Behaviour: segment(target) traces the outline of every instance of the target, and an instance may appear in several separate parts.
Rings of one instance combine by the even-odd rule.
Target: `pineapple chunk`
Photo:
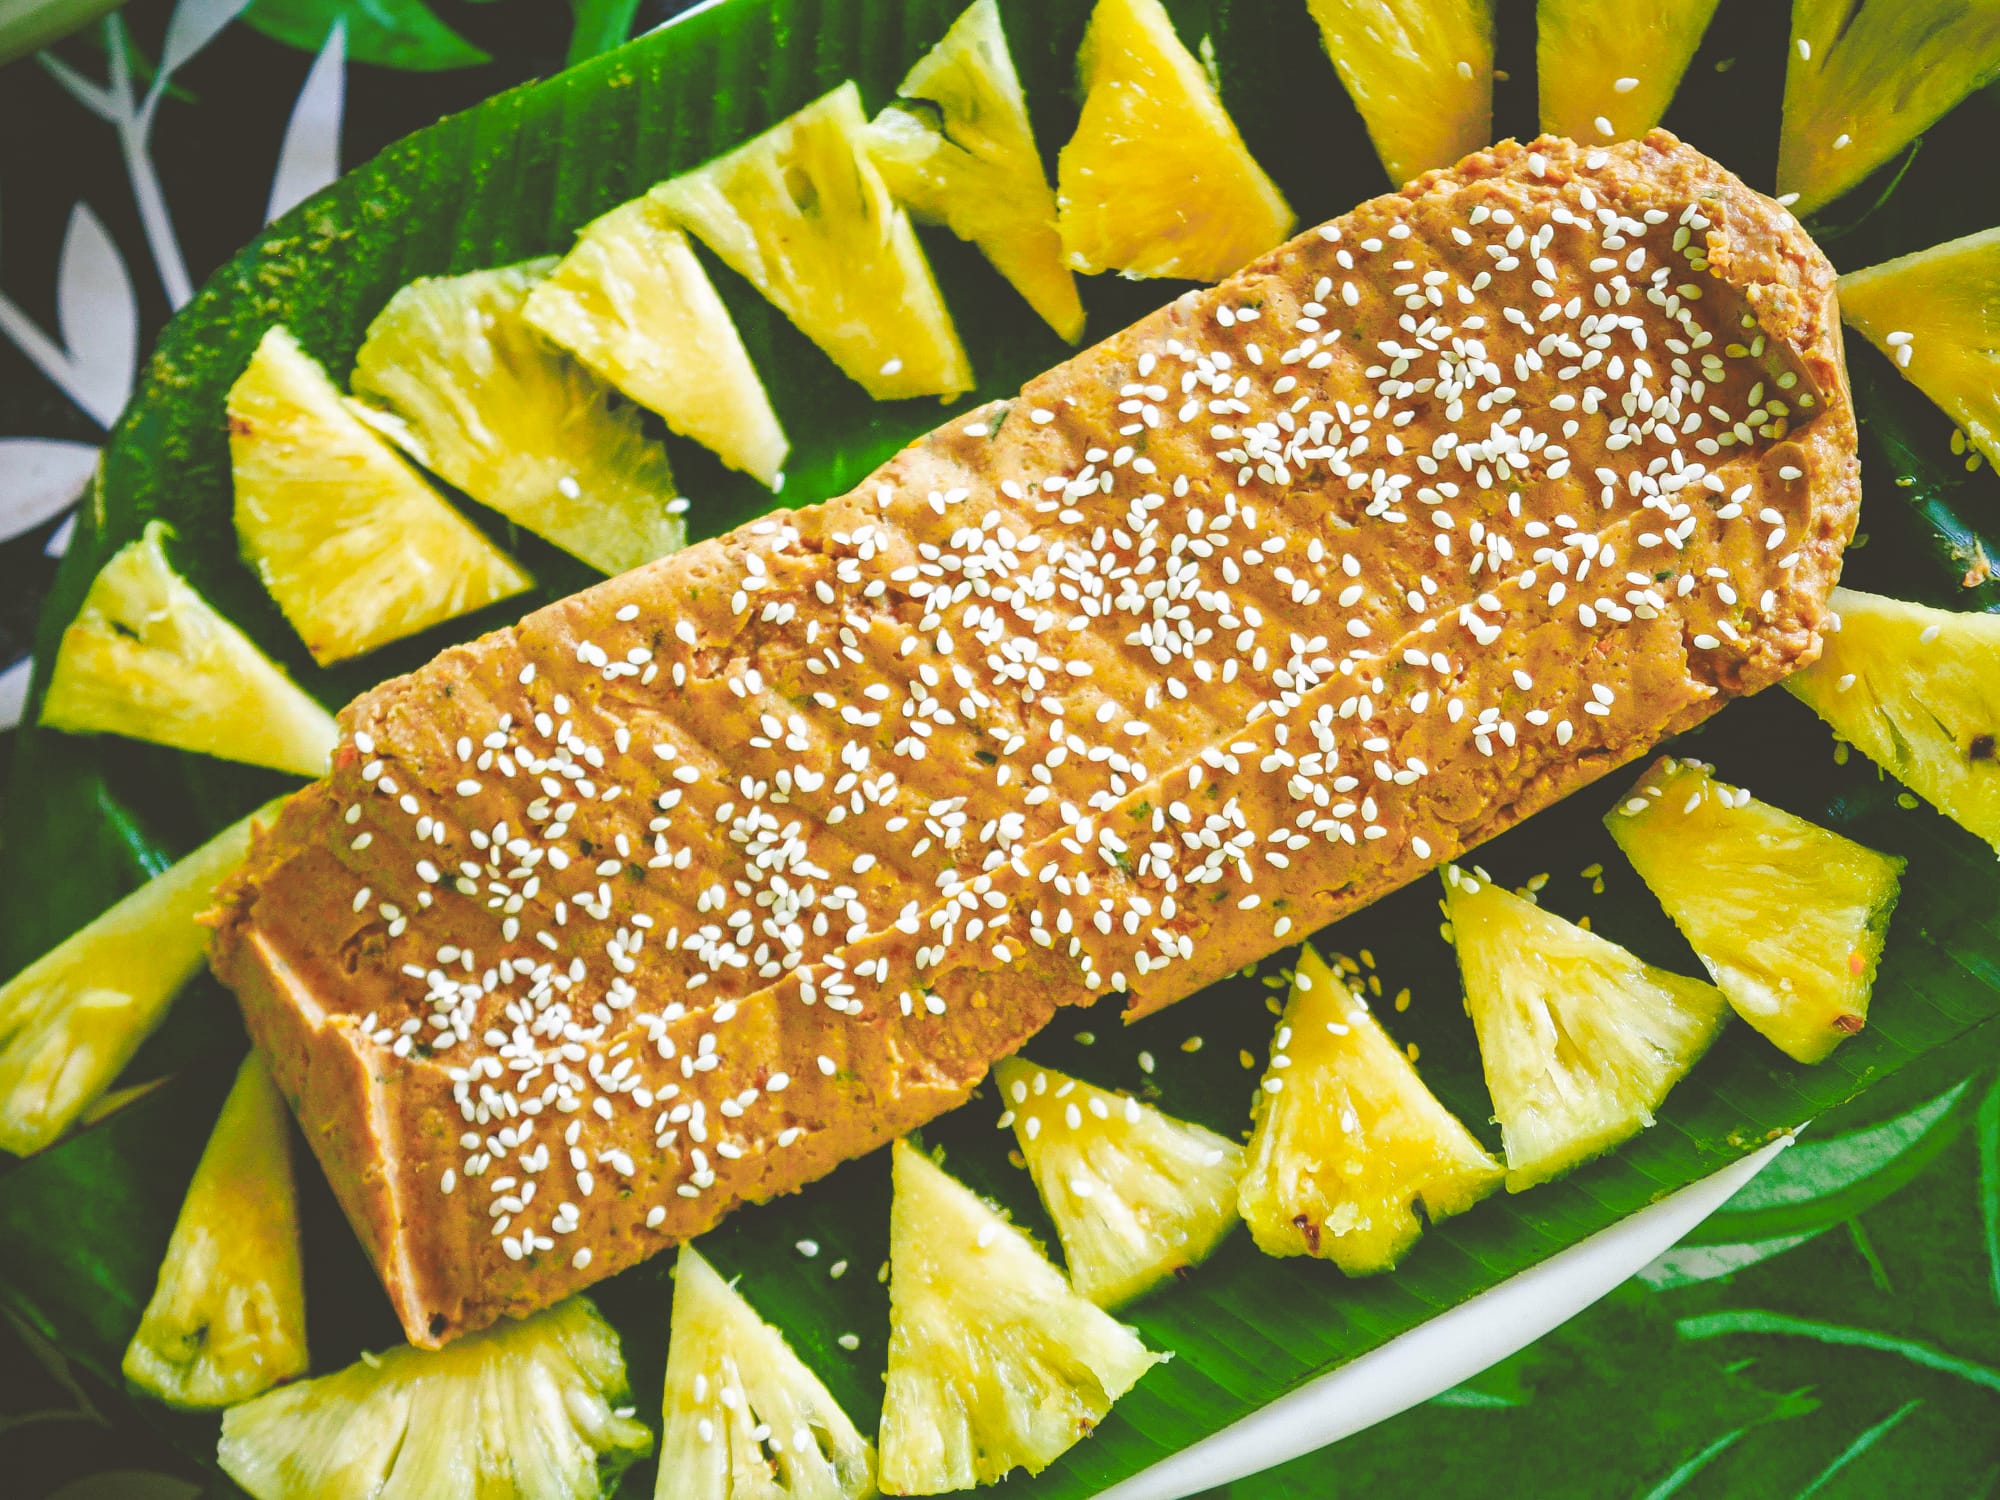
[[[653,189],[649,198],[747,280],[875,399],[958,395],[974,385],[969,363],[907,214],[894,200],[867,152],[868,128],[857,87],[849,81],[737,149]]]
[[[874,1494],[874,1452],[820,1381],[772,1326],[689,1244],[679,1251],[676,1268],[660,1459],[653,1500],[861,1500]]]
[[[659,203],[644,197],[616,208],[585,227],[571,251],[529,295],[523,313],[529,323],[635,401],[657,413],[675,431],[713,450],[725,463],[776,489],[789,445],[734,323],[683,232],[673,226]]]
[[[606,573],[618,574],[681,548],[686,536],[666,455],[642,430],[635,411],[617,404],[609,387],[544,341],[522,316],[524,303],[556,262],[545,260],[458,276],[420,279],[401,289],[370,325],[350,381],[357,396],[383,416],[383,426],[416,460],[474,499]]]
[[[2000,761],[1995,755],[2000,733],[2000,616],[1949,611],[1841,588],[1831,598],[1841,629],[1827,636],[1822,654],[1813,665],[1787,678],[1783,685],[1824,719],[1834,732],[1960,825],[2000,850]]]
[[[1274,1256],[1310,1255],[1331,1260],[1350,1276],[1389,1271],[1416,1242],[1427,1222],[1465,1211],[1500,1185],[1504,1170],[1425,1086],[1408,1057],[1389,1037],[1362,1001],[1310,946],[1300,952],[1292,995],[1273,1041],[1273,1062],[1255,1102],[1255,1125],[1240,1194],[1240,1210],[1261,1250]]]
[[[204,966],[210,931],[196,919],[210,907],[215,887],[237,869],[248,850],[253,819],[275,810],[274,804],[229,828],[129,895],[0,987],[0,1148],[24,1157],[49,1145],[112,1084],[184,985]]]
[[[1503,1137],[1510,1193],[1532,1187],[1610,1149],[1654,1122],[1654,1110],[1713,1041],[1728,1017],[1728,1004],[1714,987],[1645,964],[1631,953],[1474,874],[1452,866],[1445,871],[1448,917],[1454,936],[1467,1008],[1477,1033],[1482,1065]]]
[[[1169,1277],[1205,1259],[1236,1225],[1236,1183],[1243,1166],[1243,1147],[1200,1126],[1015,1057],[998,1062],[993,1072],[1023,1155],[1060,1238],[1074,1288],[1097,1305],[1112,1308],[1139,1297]]]
[[[1296,218],[1276,185],[1255,161],[1203,69],[1178,38],[1159,0],[1097,0],[1079,56],[1083,103],[1076,131],[1060,153],[1058,167],[1058,228],[1069,265],[1087,273],[1114,271],[1133,278],[1172,277],[1218,282],[1288,237]]]
[[[1019,1228],[903,1140],[893,1146],[894,1193],[890,1234],[890,1345],[879,1441],[881,1482],[891,1494],[931,1494],[993,1482],[1018,1466],[1036,1474],[1090,1431],[1160,1357],[1145,1349],[1134,1332],[1079,1295]]]
[[[1338,73],[1361,115],[1390,179],[1398,186],[1431,169],[1447,167],[1491,141],[1494,56],[1494,21],[1491,0],[1306,0]]]
[[[522,592],[533,580],[419,477],[382,438],[351,411],[324,372],[281,325],[267,330],[244,373],[229,390],[228,413],[237,535],[242,551],[318,663],[329,665]]]
[[[1003,32],[996,0],[976,0],[900,83],[898,99],[879,114],[869,129],[869,152],[889,189],[921,222],[944,225],[960,238],[973,243],[1060,336],[1073,344],[1081,338],[1086,316],[1056,228],[1056,203],[1036,148],[1025,99]]]
[[[217,1456],[222,1470],[256,1500],[588,1500],[615,1491],[619,1474],[652,1446],[648,1429],[630,1415],[628,1385],[617,1336],[586,1298],[573,1297],[544,1312],[467,1335],[439,1352],[399,1347],[328,1375],[287,1385],[225,1411]]]
[[[1676,924],[1737,1013],[1789,1056],[1814,1064],[1866,1024],[1869,997],[1905,860],[1881,854],[1720,782],[1700,763],[1662,757],[1604,820],[1614,839]]]
[[[76,617],[63,634],[39,721],[62,731],[112,733],[312,777],[326,773],[338,734],[334,720],[174,570],[163,549],[172,529],[156,519],[107,563],[93,582]]]
[[[123,1359],[126,1378],[174,1407],[203,1408],[229,1406],[305,1373],[308,1364],[299,1229],[290,1146],[290,1121],[282,1098],[257,1053],[244,1058],[192,1180],[170,1239],[152,1298]]]
[[[1541,130],[1581,141],[1632,139],[1643,135],[1663,118],[1717,8],[1718,0],[1539,0],[1537,7],[1537,66]]]
[[[1881,349],[1921,391],[1948,413],[1989,461],[2000,467],[2000,228],[1983,231],[1840,277],[1838,295],[1843,319]]]
[[[1804,215],[1840,197],[2000,71],[2000,6],[1977,0],[1794,0],[1776,177],[1780,193],[1798,193],[1796,212]]]

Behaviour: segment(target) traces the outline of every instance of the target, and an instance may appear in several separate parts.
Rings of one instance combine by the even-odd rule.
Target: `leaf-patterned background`
[[[1596,1308],[1464,1386],[1338,1446],[1232,1487],[1230,1497],[1703,1497],[1995,1496],[2000,1484],[2000,1034],[1825,1118],[1713,1220]],[[137,0],[115,11],[101,0],[0,0],[0,160],[0,755],[20,709],[33,623],[103,434],[125,401],[141,351],[188,290],[264,222],[398,136],[513,83],[553,72],[681,9],[683,0]],[[199,1495],[204,1478],[129,1418],[123,1392],[85,1387],[55,1348],[0,1322],[0,1489],[11,1495],[170,1497]],[[1777,0],[1725,4],[1699,67],[1725,61],[1732,10]]]

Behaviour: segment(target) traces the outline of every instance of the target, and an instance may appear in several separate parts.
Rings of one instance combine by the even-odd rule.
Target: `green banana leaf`
[[[155,515],[176,527],[175,556],[199,588],[331,706],[504,617],[514,604],[330,672],[316,669],[237,556],[232,529],[223,397],[264,327],[281,319],[336,372],[345,370],[369,320],[404,281],[558,251],[589,218],[767,125],[849,76],[874,108],[956,15],[958,0],[727,0],[549,81],[509,93],[407,139],[281,220],[216,276],[167,330],[116,433],[43,623],[43,663],[96,567]],[[1910,860],[1869,1027],[1819,1068],[1801,1069],[1737,1026],[1674,1094],[1653,1131],[1559,1184],[1491,1202],[1434,1230],[1393,1276],[1350,1282],[1323,1264],[1263,1259],[1240,1234],[1200,1271],[1128,1313],[1150,1343],[1173,1352],[1086,1442],[1016,1495],[1086,1496],[1906,1069],[1927,1077],[2000,1013],[2000,870],[1991,851],[1854,758],[1839,764],[1824,727],[1785,694],[1735,705],[1682,744],[1767,798]],[[111,1386],[241,1037],[228,996],[205,981],[185,995],[129,1076],[173,1080],[37,1158],[0,1170],[0,1304]],[[41,953],[171,856],[283,788],[282,778],[132,743],[28,731],[20,734],[0,837],[0,973]],[[792,1199],[736,1214],[705,1245],[867,1428],[878,1410],[886,1335],[887,1162],[855,1161]],[[1306,223],[1331,216],[1387,186],[1300,0],[1170,0],[1189,44],[1209,38],[1227,105]],[[1855,346],[1869,495],[1849,577],[1860,586],[1967,607],[1987,607],[1993,586],[1968,587],[1996,489],[1948,453],[1949,426],[1868,349]],[[1226,1131],[1239,1132],[1270,1035],[1274,973],[1240,976],[1133,1028],[1110,1013],[1072,1012],[1029,1049],[1035,1057]],[[930,402],[872,403],[740,281],[710,264],[795,443],[784,500],[796,505],[839,492],[951,409]],[[1384,997],[1411,990],[1409,1009],[1381,1011],[1449,1107],[1498,1143],[1430,880],[1342,922],[1322,943],[1372,960]],[[1683,973],[1696,962],[1598,826],[1629,774],[1584,791],[1480,851],[1478,860],[1511,885],[1546,873],[1543,903]],[[1768,187],[1785,42],[1782,6],[1729,0],[1667,123]],[[1830,248],[1848,268],[1975,227],[1983,209],[1950,170],[1993,124],[1993,102],[1978,97],[1936,131],[1877,210],[1867,187],[1831,211]],[[1005,393],[1067,352],[970,249],[940,234],[925,241],[982,383],[971,402]],[[307,1171],[308,1289],[315,1368],[329,1369],[398,1337],[385,1302],[316,1173]],[[1003,13],[1045,153],[1051,163],[1075,116],[1071,71],[1089,0],[1003,0]],[[956,1171],[1054,1242],[987,1097],[930,1130]],[[642,1414],[656,1413],[667,1342],[668,1256],[601,1285],[597,1300],[622,1332]],[[769,496],[694,447],[668,439],[699,535],[720,531],[768,507]],[[1533,129],[1531,8],[1503,4],[1500,131]],[[1092,336],[1108,333],[1182,288],[1102,280],[1086,288]],[[590,581],[582,567],[486,515],[554,597]],[[212,1455],[214,1422],[139,1408],[193,1455]],[[1919,1119],[1906,1150],[1943,1146],[1976,1106],[1960,1095],[1944,1117]],[[625,1492],[651,1492],[643,1466]],[[1603,865],[1603,894],[1580,871]]]

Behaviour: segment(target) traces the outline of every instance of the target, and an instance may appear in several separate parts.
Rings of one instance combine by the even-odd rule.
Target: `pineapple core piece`
[[[1240,1195],[1241,1213],[1259,1247],[1272,1256],[1308,1255],[1331,1260],[1350,1276],[1389,1271],[1418,1240],[1426,1223],[1469,1209],[1501,1183],[1504,1170],[1422,1083],[1412,1063],[1338,974],[1309,946],[1299,954],[1292,994],[1273,1041],[1272,1063],[1255,1103],[1255,1124]]]
[[[1647,965],[1627,951],[1476,875],[1454,866],[1445,870],[1446,900],[1468,1011],[1475,1025],[1484,1073],[1503,1135],[1509,1192],[1518,1192],[1560,1175],[1653,1124],[1655,1109],[1712,1042],[1728,1017],[1728,1004],[1712,986]]]
[[[1977,0],[1794,0],[1776,177],[1779,192],[1799,194],[1795,210],[1803,216],[1843,195],[2000,70],[2000,6]]]
[[[1115,1307],[1143,1295],[1165,1279],[1204,1260],[1236,1225],[1236,1183],[1244,1162],[1242,1146],[1202,1127],[1016,1057],[998,1062],[993,1072],[1007,1109],[1001,1123],[1011,1124],[1044,1206],[1055,1225],[1075,1289],[1100,1306]]]
[[[238,545],[317,662],[330,665],[522,592],[533,580],[421,479],[385,440],[351,411],[323,370],[281,325],[267,331],[227,399]]]
[[[1838,291],[1842,319],[1884,352],[1921,391],[1949,414],[1986,458],[2000,468],[2000,228],[1986,230],[1840,277]]]
[[[906,211],[895,201],[868,154],[868,127],[856,85],[849,81],[737,149],[654,188],[648,197],[766,297],[874,399],[958,395],[974,386],[970,365]]]
[[[1306,0],[1328,52],[1393,183],[1400,185],[1428,170],[1449,166],[1491,140],[1494,57],[1494,21],[1491,0]]]
[[[659,414],[671,429],[711,449],[727,464],[776,489],[789,445],[734,323],[688,241],[657,202],[644,197],[617,207],[585,227],[571,251],[530,294],[523,310],[527,321],[633,400]]]
[[[996,0],[976,0],[900,83],[897,100],[878,114],[869,131],[868,150],[889,189],[921,222],[944,225],[960,238],[972,242],[1059,335],[1073,344],[1083,335],[1085,313],[1056,228],[1057,210],[1034,140],[1025,98],[1004,37]]]
[[[1942,610],[1843,588],[1831,597],[1841,628],[1827,636],[1822,654],[1812,666],[1785,679],[1784,686],[1821,716],[1835,733],[1962,826],[2000,850],[2000,634],[2000,616]]]
[[[157,519],[109,560],[93,582],[75,619],[64,632],[41,713],[41,723],[62,731],[112,733],[312,777],[325,774],[339,734],[333,719],[174,570],[163,547],[172,530]]]
[[[1537,0],[1537,68],[1541,130],[1585,142],[1633,139],[1643,135],[1663,118],[1717,7],[1718,0]]]
[[[874,1451],[824,1386],[785,1341],[691,1244],[682,1246],[677,1259],[663,1413],[663,1431],[654,1500],[857,1500],[874,1495]]]
[[[196,919],[212,905],[214,889],[240,866],[248,849],[253,818],[275,811],[275,803],[232,826],[122,900],[0,987],[0,1148],[24,1157],[52,1143],[110,1086],[164,1014],[171,1001],[204,965],[210,934]]]
[[[1605,819],[1606,826],[1740,1016],[1788,1055],[1803,1063],[1817,1063],[1866,1023],[1870,993],[1905,860],[1874,851],[1718,781],[1698,762],[1661,757]]]
[[[225,1411],[217,1456],[222,1470],[256,1500],[417,1500],[595,1500],[616,1490],[619,1475],[652,1446],[649,1430],[630,1415],[628,1384],[617,1336],[586,1298],[574,1297],[524,1320],[507,1320],[432,1352],[402,1346],[321,1377],[284,1386]]]
[[[1058,228],[1069,265],[1087,273],[1115,271],[1132,278],[1173,277],[1216,283],[1285,240],[1296,218],[1275,184],[1254,160],[1203,68],[1177,37],[1160,0],[1097,0],[1077,64],[1083,99],[1077,130],[1058,156]]]
[[[176,1407],[208,1408],[232,1405],[305,1373],[308,1364],[299,1229],[290,1146],[290,1122],[282,1097],[257,1053],[244,1058],[192,1180],[173,1230],[153,1295],[122,1361],[130,1382]]]
[[[893,1198],[890,1233],[890,1344],[879,1441],[881,1485],[893,1494],[933,1494],[993,1482],[1018,1466],[1036,1474],[1087,1434],[1160,1357],[1144,1348],[1136,1333],[1078,1294],[1021,1230],[909,1144],[898,1140],[893,1149]]]
[[[369,327],[350,381],[357,397],[383,415],[381,426],[421,464],[477,501],[607,574],[623,572],[681,548],[686,536],[666,455],[643,431],[635,411],[618,403],[612,390],[541,337],[523,316],[524,304],[556,262],[543,260],[458,276],[420,279],[400,289]]]

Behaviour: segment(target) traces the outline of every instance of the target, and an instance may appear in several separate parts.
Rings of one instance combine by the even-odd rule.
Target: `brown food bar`
[[[998,403],[946,423],[840,499],[766,518],[548,607],[351,704],[333,774],[291,802],[228,897],[214,956],[418,1345],[531,1310],[708,1228],[733,1206],[794,1189],[950,1108],[1063,1006],[1117,991],[1148,1013],[1362,905],[1813,658],[1859,491],[1831,268],[1789,214],[1668,134],[1614,147],[1505,143],[1293,240],[1214,289],[1189,294]]]

